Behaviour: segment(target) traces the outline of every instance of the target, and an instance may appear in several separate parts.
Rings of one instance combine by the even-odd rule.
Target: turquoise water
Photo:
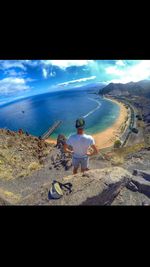
[[[64,91],[51,93],[40,95],[35,96],[11,103],[5,105],[0,108],[0,128],[7,128],[16,131],[20,128],[34,135],[38,136],[43,134],[55,121],[59,120],[63,121],[62,125],[53,133],[52,138],[56,138],[58,134],[64,134],[67,136],[72,133],[76,130],[74,126],[76,118],[81,116],[85,118],[86,124],[86,133],[93,134],[104,130],[109,127],[115,122],[119,115],[120,107],[116,104],[111,101],[101,98],[97,95],[93,94],[89,94],[88,91],[76,89],[77,90]]]

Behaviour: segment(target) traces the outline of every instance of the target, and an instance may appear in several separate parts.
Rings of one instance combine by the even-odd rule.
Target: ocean
[[[36,136],[41,136],[46,130],[52,126],[55,121],[60,120],[63,122],[58,129],[51,135],[52,138],[56,138],[58,134],[63,134],[66,136],[68,136],[76,131],[75,126],[75,120],[79,117],[84,117],[86,124],[85,130],[87,134],[92,134],[103,131],[109,127],[115,122],[119,115],[120,108],[117,104],[110,101],[102,98],[95,94],[93,94],[88,90],[76,89],[72,89],[72,90],[48,93],[43,94],[26,98],[27,99],[18,100],[0,107],[0,128],[7,128],[16,131],[20,128]]]

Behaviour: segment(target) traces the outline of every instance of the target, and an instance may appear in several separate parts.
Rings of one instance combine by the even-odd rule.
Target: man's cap
[[[76,121],[76,128],[80,128],[83,129],[85,124],[85,122],[83,118],[78,118]]]

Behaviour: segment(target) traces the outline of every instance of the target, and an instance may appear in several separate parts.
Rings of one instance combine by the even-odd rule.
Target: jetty
[[[63,121],[57,121],[41,136],[42,139],[46,139],[59,127],[62,122]]]

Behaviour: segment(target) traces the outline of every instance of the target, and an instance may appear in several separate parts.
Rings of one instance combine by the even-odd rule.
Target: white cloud
[[[117,60],[116,63],[116,65],[121,66],[125,66],[125,64],[123,60]]]
[[[56,72],[55,71],[51,71],[49,75],[51,77],[55,77],[56,76]]]
[[[30,89],[30,85],[29,87],[26,83],[26,80],[22,78],[10,77],[6,77],[8,78],[5,78],[1,80],[0,81],[0,93],[4,94],[8,94],[13,92],[25,90]]]
[[[11,68],[12,69],[8,69],[4,70],[4,74],[8,76],[10,76],[13,77],[11,76],[16,77],[24,77],[26,74],[26,72],[22,71],[17,72],[17,71]]]
[[[87,65],[94,60],[42,60],[42,62],[43,64],[48,66],[51,65],[58,66],[60,68],[64,69],[64,70],[69,67],[74,66],[83,66]]]
[[[0,60],[0,69],[4,70],[12,68],[19,68],[25,70],[26,70],[26,68],[21,60]]]
[[[128,78],[128,76],[131,80],[136,81],[137,81],[149,78],[150,76],[150,60],[142,60],[142,61],[135,65],[131,67],[130,68],[127,74],[126,73],[126,78]]]
[[[44,68],[42,69],[43,77],[46,79],[48,75],[48,74],[47,70]]]
[[[133,65],[126,66],[126,68],[120,70],[120,66],[115,66],[106,68],[105,70],[107,74],[113,74],[118,76],[118,78],[114,77],[110,82],[119,83],[127,83],[132,81],[135,82],[146,79],[150,79],[150,60],[142,60],[140,61],[136,61],[138,62]]]
[[[117,75],[120,76],[118,75],[123,75],[123,73],[124,73],[122,69],[121,71],[118,67],[114,66],[109,66],[111,67],[108,67],[105,69],[107,74],[112,74]]]
[[[16,68],[16,67],[20,68],[24,70],[26,69],[26,65],[34,67],[39,66],[41,66],[48,67],[52,65],[52,66],[56,66],[60,68],[65,70],[67,68],[73,66],[84,66],[89,64],[93,62],[93,60],[0,60],[0,68],[3,69]]]
[[[0,60],[0,69],[5,70],[10,70],[10,69],[12,70],[14,68],[19,68],[23,70],[26,70],[27,68],[27,66],[34,67],[36,67],[42,65],[41,60]]]
[[[27,82],[30,82],[37,81],[37,79],[29,78],[25,78],[26,83]]]
[[[13,69],[7,69],[9,70],[5,70],[4,73],[6,75],[13,76],[17,76],[17,72]]]
[[[90,77],[82,78],[75,80],[68,81],[63,83],[58,84],[58,86],[66,86],[73,83],[77,83],[84,82],[88,80],[92,80],[96,78],[96,76],[92,76]]]
[[[49,77],[55,77],[56,76],[56,72],[54,71],[52,71],[49,73],[48,69],[44,68],[42,70],[43,77],[46,79]]]
[[[41,60],[21,60],[23,64],[33,67],[37,67],[37,66],[41,65]]]

